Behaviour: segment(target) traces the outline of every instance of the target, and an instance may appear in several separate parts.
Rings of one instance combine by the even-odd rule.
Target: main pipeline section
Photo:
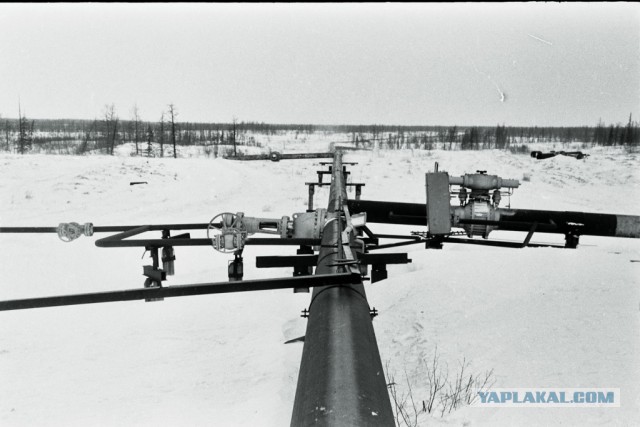
[[[395,426],[383,369],[363,284],[347,285],[315,287],[313,291],[291,422],[291,426]],[[335,265],[338,260],[344,259],[343,243],[348,246],[354,238],[350,232],[350,242],[343,242],[341,237],[346,225],[342,204],[347,202],[341,153],[336,153],[332,169],[332,179],[328,212],[331,217],[324,228],[315,275],[335,274],[349,267]]]

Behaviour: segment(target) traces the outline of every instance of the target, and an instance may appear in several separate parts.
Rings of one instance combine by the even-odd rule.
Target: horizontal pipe
[[[457,224],[468,225],[485,225],[498,227],[504,230],[519,231],[529,231],[531,228],[533,223],[528,222],[524,222],[502,221],[504,220],[496,221],[465,219],[460,219]],[[558,232],[558,226],[555,224],[542,224],[536,223],[535,232],[545,232],[549,233]]]
[[[395,224],[418,225],[426,226],[426,204],[402,203],[377,201],[357,200],[349,200],[348,203],[349,210],[353,213],[367,212],[367,223],[388,223]]]
[[[276,160],[299,159],[305,159],[328,158],[332,158],[334,154],[330,153],[293,153],[285,154],[277,153],[273,152],[272,154],[243,155],[241,156],[229,156],[224,159],[231,160],[239,160],[243,161],[256,160]]]
[[[170,230],[205,230],[209,227],[209,223],[186,223],[182,224],[165,224],[147,225],[149,231]],[[142,225],[131,225],[127,226],[94,226],[93,230],[94,233],[99,232],[113,232],[126,231],[144,226]]]
[[[165,239],[125,239],[145,232],[166,230],[170,231],[181,230],[206,230],[210,223],[194,224],[168,224],[146,225],[112,226],[93,226],[94,233],[109,232],[117,232],[118,234],[100,239],[95,242],[96,246],[105,248],[122,247],[145,247],[184,246],[208,246],[212,245],[211,239],[205,238],[187,238],[181,237]],[[302,238],[256,238],[248,237],[244,245],[272,245],[276,246],[289,245],[304,245],[312,246],[320,244],[320,239]],[[0,233],[57,233],[57,227],[0,227]]]
[[[271,268],[294,267],[308,267],[316,265],[318,257],[317,255],[296,255],[292,256],[256,256],[256,268]]]
[[[542,229],[536,231],[564,234],[576,230],[581,235],[587,235],[617,237],[640,238],[640,217],[635,216],[565,211],[531,210],[521,209],[500,209],[500,218],[510,222],[531,223],[536,222],[540,225],[557,225],[557,230],[549,231]],[[510,230],[509,226],[499,225],[498,229]]]
[[[106,238],[98,240],[95,243],[97,247],[107,248],[122,247],[159,247],[170,246],[174,247],[181,246],[212,246],[212,239],[202,238],[195,239],[189,238],[163,239],[145,239],[123,240]]]
[[[318,255],[294,255],[290,256],[256,256],[256,268],[273,268],[296,267],[304,267],[317,266]],[[410,262],[406,253],[384,253],[380,254],[362,253],[356,253],[359,265],[386,264],[402,264]],[[411,243],[417,243],[411,240]]]
[[[258,280],[180,285],[167,287],[155,287],[91,293],[0,301],[0,311],[48,307],[137,300],[224,293],[281,289],[303,287],[347,285],[354,283],[361,283],[361,278],[359,274],[341,273],[321,276],[312,276],[292,277]]]
[[[301,245],[304,246],[315,246],[321,243],[321,239],[307,238],[249,238],[245,241],[245,245],[265,245],[284,246],[288,245],[297,246]]]
[[[201,229],[206,230],[209,224],[207,223],[198,223],[194,224],[169,224],[147,225],[149,231],[163,230],[167,229],[172,230],[196,230]],[[0,233],[57,233],[58,229],[57,227],[0,227]],[[112,232],[123,232],[142,227],[145,225],[124,225],[120,226],[93,226],[93,233]]]
[[[57,227],[0,227],[0,233],[57,233]]]
[[[550,243],[545,244],[543,243],[516,242],[506,241],[500,241],[480,239],[462,238],[446,238],[441,241],[445,243],[450,243],[469,244],[482,246],[505,247],[511,248],[538,247],[566,248],[564,245],[558,245]]]
[[[204,238],[182,238],[160,239],[140,239],[124,240],[126,237],[150,230],[141,228],[127,231],[123,233],[98,240],[95,242],[96,246],[105,248],[122,247],[158,247],[171,246],[175,247],[180,246],[212,246],[212,239]],[[319,239],[297,238],[247,238],[244,245],[271,245],[275,246],[292,245],[296,246],[301,245],[317,245],[320,241]]]
[[[518,209],[498,209],[501,220],[496,222],[485,222],[489,225],[495,225],[499,230],[520,231],[527,231],[531,224],[537,223],[536,232],[553,233],[563,234],[577,230],[578,234],[583,235],[618,237],[640,238],[640,216],[580,212]],[[354,213],[361,212],[367,212],[367,222],[400,224],[426,226],[426,204],[349,200],[349,207]]]

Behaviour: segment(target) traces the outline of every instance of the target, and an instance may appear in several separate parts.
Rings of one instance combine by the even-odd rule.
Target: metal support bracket
[[[570,223],[567,224],[568,230],[565,234],[565,248],[575,249],[578,246],[581,233],[581,231],[584,226],[583,224],[576,224]]]
[[[296,277],[305,276],[309,276],[313,274],[313,267],[317,262],[317,256],[315,256],[312,247],[304,245],[301,245],[299,249],[296,252],[298,257],[306,257],[307,261],[310,259],[314,259],[314,263],[311,265],[304,265],[298,264],[294,265],[294,269],[293,276]],[[298,287],[293,289],[294,293],[309,293],[310,291],[309,287]]]
[[[378,264],[373,264],[372,266],[371,277],[371,283],[375,283],[377,282],[388,278],[388,273],[386,268],[386,264],[380,263]]]
[[[242,281],[243,277],[243,258],[241,252],[234,254],[234,259],[229,262],[228,269],[228,277],[230,282],[238,281]]]
[[[162,281],[166,280],[166,272],[160,269],[159,268],[159,252],[158,247],[148,247],[147,250],[149,250],[151,254],[152,261],[152,265],[143,266],[143,274],[146,278],[144,284],[144,288],[162,288]],[[165,298],[148,298],[144,301],[149,302],[161,301]]]

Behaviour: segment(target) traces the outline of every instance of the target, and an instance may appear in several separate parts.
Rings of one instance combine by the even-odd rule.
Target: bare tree
[[[105,145],[109,154],[113,155],[114,151],[117,129],[118,122],[118,118],[116,113],[114,104],[106,104],[104,111],[105,135]]]
[[[88,148],[89,139],[91,138],[92,131],[94,131],[96,127],[97,121],[95,118],[88,130],[85,130],[84,122],[83,121],[82,130],[83,140],[76,150],[76,154],[83,154],[87,152]]]
[[[116,140],[118,135],[118,124],[119,120],[117,116],[116,115],[113,121],[112,139],[111,146],[111,155],[115,154],[114,153],[114,149],[116,144]]]
[[[232,122],[232,139],[234,150],[234,157],[237,157],[236,140],[237,121],[237,117],[233,117]]]
[[[23,154],[31,148],[32,140],[33,126],[33,122],[30,130],[27,118],[23,114],[21,110],[21,106],[19,102],[19,110],[18,133],[18,149],[20,154]]]
[[[4,122],[5,137],[6,149],[8,153],[10,150],[10,142],[9,137],[10,127],[9,120],[5,119]]]
[[[159,133],[160,133],[159,137],[160,149],[160,157],[163,157],[164,155],[164,110],[161,114],[160,125]]]
[[[177,158],[176,145],[176,132],[175,117],[177,117],[177,113],[173,104],[172,103],[167,107],[169,107],[169,111],[168,111],[170,118],[171,127],[171,131],[173,150],[173,154],[174,158]]]
[[[150,124],[148,124],[147,131],[147,157],[151,157],[152,153],[152,143],[154,136],[154,134]]]
[[[451,152],[454,143],[457,143],[457,135],[458,131],[456,125],[452,126],[454,127],[449,128],[448,133],[448,137],[449,149]]]
[[[134,104],[132,111],[133,124],[134,129],[133,129],[136,154],[137,155],[139,155],[139,131],[140,123],[139,110],[137,106],[137,104]]]

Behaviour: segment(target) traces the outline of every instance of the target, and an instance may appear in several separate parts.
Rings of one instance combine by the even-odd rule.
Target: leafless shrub
[[[397,426],[417,427],[421,425],[421,421],[427,416],[437,414],[443,417],[460,408],[476,402],[478,391],[488,391],[495,383],[492,369],[481,374],[470,372],[471,363],[464,358],[459,363],[454,375],[450,376],[448,367],[441,364],[440,356],[436,347],[432,358],[423,360],[413,378],[418,378],[426,380],[426,394],[424,399],[420,399],[414,393],[414,389],[422,385],[412,382],[410,375],[404,369],[404,376],[401,383],[396,382],[395,374],[391,368],[388,361],[386,365],[387,382],[394,415]]]
[[[447,387],[445,392],[439,396],[440,402],[439,408],[441,417],[463,406],[469,405],[475,402],[477,398],[477,394],[478,390],[485,391],[492,387],[494,383],[493,374],[493,369],[482,374],[469,373],[470,363],[464,359],[459,363],[459,368],[454,380],[451,382],[447,383]]]
[[[436,348],[432,360],[424,363],[424,368],[426,372],[428,387],[428,394],[426,402],[423,404],[423,408],[427,413],[432,413],[437,398],[445,387],[448,380],[448,372],[447,372],[441,368],[439,360],[440,357],[437,351],[437,346]]]
[[[402,392],[398,391],[398,384],[396,383],[394,374],[390,372],[389,362],[387,362],[386,367],[388,382],[387,384],[392,403],[392,408],[397,426],[402,426],[415,427],[419,425],[418,423],[420,416],[423,412],[417,405],[413,397],[413,391],[411,386],[411,382],[406,371],[404,372],[407,391]]]

